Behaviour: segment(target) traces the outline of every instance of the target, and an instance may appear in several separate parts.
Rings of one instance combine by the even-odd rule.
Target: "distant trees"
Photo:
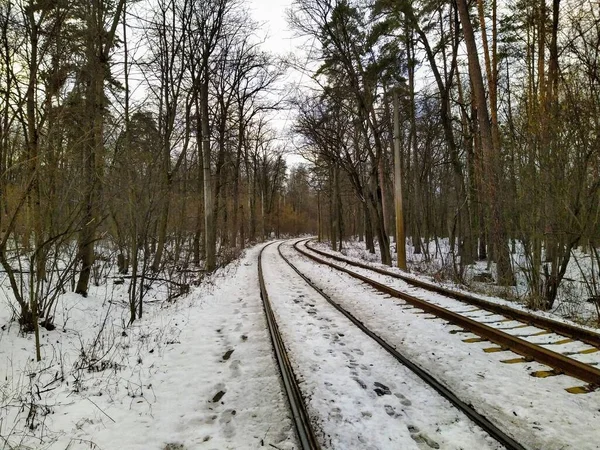
[[[11,286],[15,312],[23,329],[36,332],[39,324],[50,327],[56,298],[67,288],[86,296],[103,278],[101,260],[117,256],[119,272],[130,277],[130,321],[142,316],[144,295],[153,279],[195,264],[198,270],[212,270],[250,243],[273,236],[314,232],[340,250],[345,239],[356,235],[373,254],[377,246],[383,263],[391,264],[393,136],[392,92],[400,92],[400,146],[407,233],[414,252],[429,258],[429,243],[449,237],[451,270],[459,280],[473,259],[487,259],[501,285],[514,283],[514,276],[526,278],[531,306],[551,309],[575,247],[595,247],[600,239],[600,160],[599,19],[591,1],[565,6],[559,1],[523,0],[503,9],[494,2],[405,2],[349,0],[296,0],[289,21],[314,42],[318,70],[311,76],[317,85],[296,98],[295,144],[313,165],[291,169],[268,118],[282,101],[269,93],[284,71],[284,63],[261,50],[257,27],[237,0],[163,0],[153,3],[98,0],[0,3],[0,260]],[[509,252],[519,246],[526,259],[518,268]]]
[[[393,88],[401,88],[401,138],[404,204],[408,206],[405,224],[415,253],[427,252],[427,243],[449,236],[451,264],[455,278],[462,279],[465,267],[477,258],[493,263],[498,284],[509,285],[524,276],[529,286],[528,299],[532,307],[551,309],[573,251],[579,245],[597,245],[600,228],[599,182],[600,158],[597,142],[598,80],[598,18],[591,1],[564,6],[560,1],[523,0],[506,9],[488,1],[446,3],[345,0],[295,0],[290,21],[299,32],[316,40],[315,59],[320,68],[312,75],[317,86],[311,94],[298,99],[297,144],[320,170],[321,181],[330,189],[329,235],[333,247],[339,249],[337,223],[354,221],[353,202],[337,207],[336,185],[349,181],[356,200],[365,206],[363,227],[353,231],[372,250],[371,239],[378,240],[384,264],[391,261],[385,247],[390,230],[391,176],[392,123],[390,93]],[[525,258],[524,267],[515,267],[518,260],[510,256],[518,245]]]
[[[232,257],[248,243],[278,235],[311,231],[311,180],[306,168],[293,172],[290,186],[285,157],[268,122],[279,101],[269,91],[284,72],[283,63],[261,49],[258,30],[241,2],[233,0],[163,0],[153,3],[97,0],[44,2],[33,0],[22,2],[3,2],[0,7],[0,261],[9,278],[16,313],[23,330],[37,332],[38,323],[51,328],[54,302],[68,288],[85,296],[107,277],[103,264],[117,262],[118,271],[129,283],[130,322],[142,316],[144,296],[154,279],[169,279],[175,287],[183,286],[175,278],[193,263],[199,266],[195,271],[210,271]]]
[[[373,46],[376,29],[365,21],[367,6],[358,3],[340,2],[333,0],[298,0],[291,16],[291,23],[300,31],[315,38],[320,43],[322,54],[318,76],[322,76],[328,81],[322,92],[321,99],[329,101],[338,116],[349,115],[353,118],[352,128],[356,131],[355,144],[365,158],[361,168],[367,177],[366,188],[359,190],[368,212],[365,216],[376,235],[383,263],[391,264],[389,232],[386,226],[385,193],[384,173],[386,140],[390,140],[389,135],[377,110],[379,102],[390,80],[385,77],[385,63],[392,62],[381,57]],[[339,166],[334,155],[330,154],[331,178],[337,181]],[[339,200],[333,200],[334,212],[339,209]],[[340,149],[329,143],[330,149],[337,153]],[[344,131],[332,134],[341,138]],[[337,191],[338,182],[334,181],[333,187]],[[354,181],[358,184],[358,177],[354,174]],[[338,214],[334,214],[335,220],[339,221]],[[322,145],[319,152],[325,149]]]

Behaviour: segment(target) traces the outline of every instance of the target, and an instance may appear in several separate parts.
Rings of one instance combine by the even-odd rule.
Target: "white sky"
[[[247,4],[251,11],[254,19],[258,22],[263,25],[263,29],[268,33],[269,37],[265,45],[265,49],[275,53],[287,53],[296,51],[297,42],[293,38],[293,32],[290,30],[286,20],[286,10],[291,7],[292,0],[247,0]]]
[[[293,0],[247,0],[247,5],[256,21],[260,23],[263,31],[267,38],[263,45],[265,50],[281,56],[293,55],[305,62],[307,53],[302,49],[307,39],[296,36],[287,23],[287,12],[291,7]],[[289,143],[288,131],[293,123],[294,117],[293,111],[285,109],[277,112],[273,120],[272,125],[280,134],[281,145],[286,146],[290,151],[292,146],[285,144]],[[299,71],[293,69],[289,69],[280,86],[283,92],[289,92],[291,88],[295,88],[307,81],[306,77],[301,75]],[[291,154],[286,158],[289,165],[306,162],[303,157]]]

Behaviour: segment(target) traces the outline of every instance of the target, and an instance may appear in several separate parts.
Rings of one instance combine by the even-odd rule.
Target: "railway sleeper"
[[[489,339],[497,345],[483,350],[488,353],[505,351],[510,350],[525,357],[532,356],[536,361],[549,366],[554,370],[560,371],[570,376],[592,384],[600,384],[600,372],[592,365],[581,362],[522,339],[522,337],[539,336],[553,333],[547,326],[533,325],[532,320],[518,320],[523,322],[523,327],[532,325],[541,330],[541,331],[520,336],[504,333],[502,329],[488,326],[439,305],[435,305],[419,298],[382,284],[369,278],[314,256],[298,248],[299,243],[295,243],[294,248],[311,259],[340,271],[345,272],[376,289],[414,305],[420,309],[427,311],[464,328],[469,328],[472,333]],[[478,307],[472,308],[470,311],[462,308],[462,314],[483,309]],[[459,295],[443,289],[442,293],[451,297]],[[562,331],[563,324],[557,322],[552,324]],[[569,338],[571,333],[560,332],[564,336]],[[586,342],[591,339],[583,335],[582,341]],[[494,308],[498,305],[489,304],[486,308]],[[468,299],[472,301],[477,301],[473,298]],[[582,330],[579,334],[585,334]]]

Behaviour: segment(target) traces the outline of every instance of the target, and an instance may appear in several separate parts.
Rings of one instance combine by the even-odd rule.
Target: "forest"
[[[297,0],[289,18],[296,30],[317,42],[318,70],[312,75],[316,87],[297,98],[298,117],[294,127],[298,149],[314,164],[313,172],[328,200],[327,219],[318,230],[331,241],[333,249],[340,250],[349,237],[356,237],[385,264],[392,265],[396,223],[403,224],[411,254],[431,258],[429,244],[448,239],[446,277],[464,283],[466,269],[477,261],[486,261],[496,285],[510,287],[520,278],[526,286],[525,303],[533,309],[552,310],[569,264],[579,267],[583,294],[598,305],[598,249],[600,201],[599,81],[600,11],[596,3],[587,1],[533,0],[503,2],[478,0],[400,2],[384,0],[371,2]],[[399,147],[401,197],[394,193],[394,145]],[[395,222],[395,198],[402,199],[403,221]]]
[[[183,280],[191,272],[210,272],[234,258],[246,245],[273,235],[308,233],[314,228],[309,203],[301,200],[309,188],[309,173],[304,167],[289,168],[268,117],[282,102],[272,94],[285,69],[282,59],[262,51],[257,24],[251,20],[242,2],[227,0],[194,1],[162,0],[157,2],[36,0],[28,1],[3,1],[0,7],[1,48],[0,53],[0,164],[1,220],[0,262],[10,284],[12,307],[22,329],[39,334],[38,324],[50,328],[57,298],[69,289],[86,297],[90,283],[102,283],[112,266],[129,279],[130,323],[143,315],[143,298],[154,278],[167,278],[174,289],[186,290]]]
[[[472,262],[487,260],[498,286],[513,286],[516,271],[526,279],[529,307],[551,310],[575,249],[588,256],[592,269],[583,276],[589,297],[600,296],[598,240],[600,236],[600,11],[595,1],[542,0],[488,1],[294,0],[288,14],[291,28],[307,39],[307,64],[302,55],[274,55],[262,50],[261,23],[253,21],[241,0],[4,0],[0,6],[0,263],[10,286],[10,303],[23,331],[34,332],[39,342],[39,326],[51,329],[58,296],[69,290],[87,296],[90,284],[103,283],[110,271],[128,279],[129,323],[143,316],[144,297],[153,281],[167,278],[173,296],[185,295],[191,274],[207,273],[235,258],[247,245],[267,239],[313,233],[339,251],[349,239],[357,239],[390,266],[395,257],[394,146],[398,145],[406,245],[413,254],[428,254],[430,242],[449,241],[449,277],[461,283]],[[311,83],[295,89],[281,88],[288,70],[301,70]],[[293,112],[289,130],[280,131],[270,122],[288,108]],[[289,152],[298,152],[310,163],[292,166],[286,161]],[[511,257],[517,250],[525,256],[517,267]],[[281,132],[292,145],[281,145]]]

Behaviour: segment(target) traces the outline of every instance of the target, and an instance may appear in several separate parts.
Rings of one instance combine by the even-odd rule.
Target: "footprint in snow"
[[[163,450],[185,450],[186,448],[183,444],[177,443],[167,443],[164,448]]]
[[[339,422],[343,419],[343,417],[341,413],[341,409],[338,407],[333,407],[330,411],[328,415],[329,419],[334,421]]]
[[[386,414],[391,417],[397,417],[396,411],[394,407],[390,405],[386,404],[384,407]]]
[[[367,388],[367,386],[360,378],[356,377],[351,378],[358,383],[362,389],[366,390]]]
[[[216,415],[212,415],[203,419],[201,422],[207,424],[213,424],[216,420],[218,416]]]
[[[224,384],[220,383],[215,386],[215,389],[219,390],[217,392],[213,397],[211,401],[213,402],[211,403],[216,403],[220,401],[222,399],[226,392],[226,388]]]
[[[222,360],[225,361],[229,360],[231,356],[234,351],[234,349],[230,349],[223,355]]]
[[[236,410],[227,409],[229,410],[224,411],[219,421],[222,426],[223,424],[223,433],[226,438],[232,438],[235,434],[235,428],[232,422],[233,418],[236,414]]]
[[[231,363],[230,367],[232,374],[233,377],[239,377],[241,373],[240,368],[241,363],[239,360],[235,360]]]
[[[422,432],[419,432],[415,433],[411,433],[410,435],[413,440],[418,444],[425,444],[430,448],[435,449],[439,449],[440,445],[424,433]]]
[[[226,424],[231,422],[233,418],[237,413],[236,410],[230,409],[228,409],[223,412],[219,421],[222,424]]]
[[[394,393],[394,394],[400,401],[403,406],[411,406],[412,404],[412,402],[403,395],[399,393]]]
[[[375,389],[374,390],[375,392],[378,396],[391,395],[391,391],[388,387],[383,384],[378,382],[374,382]]]

